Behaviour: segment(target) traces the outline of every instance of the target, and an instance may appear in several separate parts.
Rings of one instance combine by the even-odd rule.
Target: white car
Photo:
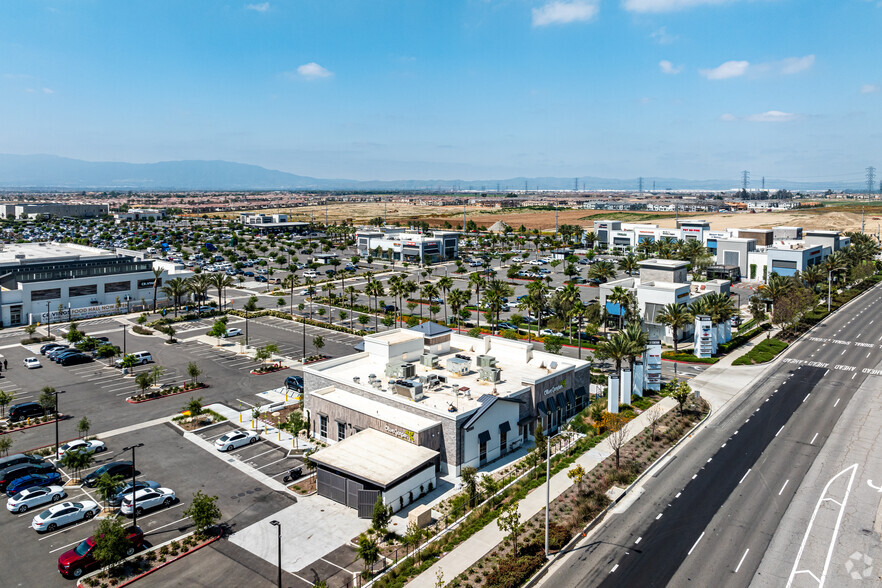
[[[58,527],[80,521],[86,519],[91,519],[101,511],[101,507],[95,502],[89,500],[85,500],[81,502],[65,502],[51,507],[33,518],[31,527],[38,532],[50,532],[55,531]]]
[[[124,515],[131,516],[133,512],[133,506],[136,513],[139,515],[146,510],[161,506],[169,507],[175,502],[176,498],[175,492],[168,488],[145,488],[137,491],[134,495],[126,495],[121,503],[120,512]]]
[[[220,451],[229,451],[236,448],[250,444],[256,443],[259,439],[258,433],[252,431],[236,430],[222,436],[215,441],[216,448]]]
[[[308,270],[303,273],[304,278],[315,278],[319,277],[319,274],[314,270]]]
[[[238,328],[228,328],[224,334],[223,336],[224,338],[238,336],[242,335],[242,330]]]
[[[59,447],[59,459],[67,452],[72,451],[83,451],[89,453],[99,453],[107,450],[105,443],[98,440],[91,440],[87,441],[83,440],[75,440],[64,444]]]
[[[66,496],[65,490],[60,486],[37,486],[23,490],[7,499],[7,510],[16,513],[23,513],[32,508],[46,503],[58,501]]]
[[[563,333],[555,331],[551,329],[543,329],[539,332],[540,336],[551,336],[562,337],[566,336]]]
[[[29,369],[40,368],[42,367],[40,362],[38,358],[34,357],[28,357],[23,360],[24,366]]]

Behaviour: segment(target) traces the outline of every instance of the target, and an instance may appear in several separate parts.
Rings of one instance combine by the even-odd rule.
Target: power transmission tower
[[[866,173],[867,189],[868,196],[874,192],[876,173],[876,167],[870,166],[865,169]]]
[[[528,191],[528,181],[525,180],[525,184],[524,191],[525,195]]]
[[[765,191],[765,178],[763,175],[762,180],[762,190]]]
[[[638,189],[639,193],[643,193],[643,187],[644,181],[643,177],[639,177],[639,187]]]
[[[575,178],[574,181],[574,192],[578,192],[579,186],[579,182],[578,178]]]
[[[500,185],[497,181],[496,188],[496,192],[497,194],[500,193]]]
[[[750,172],[746,170],[742,171],[742,190],[746,192],[749,185],[749,182]]]

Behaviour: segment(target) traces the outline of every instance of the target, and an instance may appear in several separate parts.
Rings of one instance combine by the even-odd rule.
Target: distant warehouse
[[[0,204],[0,218],[7,219],[29,219],[37,217],[38,215],[56,217],[81,218],[97,218],[102,216],[109,215],[109,204],[77,204],[55,203],[35,203],[29,204],[13,203],[11,204]]]

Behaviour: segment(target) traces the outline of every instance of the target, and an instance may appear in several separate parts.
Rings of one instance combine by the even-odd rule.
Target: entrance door
[[[500,451],[503,456],[507,451],[507,431],[505,432],[501,432],[500,435]]]
[[[486,463],[487,459],[487,443],[485,442],[481,442],[480,445],[480,464],[483,465]]]

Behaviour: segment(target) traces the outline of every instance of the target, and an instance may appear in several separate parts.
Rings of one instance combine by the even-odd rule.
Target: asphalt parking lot
[[[282,483],[284,476],[290,469],[303,466],[303,460],[290,454],[289,451],[265,439],[261,439],[255,443],[226,452],[225,455],[238,460],[256,470]],[[213,444],[220,436],[243,427],[238,423],[225,421],[216,425],[200,430],[195,434]],[[246,427],[251,423],[245,423]]]
[[[224,522],[231,531],[247,526],[293,503],[294,497],[270,489],[250,476],[225,463],[223,459],[206,458],[205,451],[183,438],[179,431],[169,424],[161,424],[106,438],[108,451],[99,454],[91,469],[84,471],[83,475],[109,461],[131,458],[131,452],[121,452],[123,447],[144,442],[144,447],[137,449],[136,462],[139,478],[154,481],[175,491],[178,501],[170,507],[149,511],[138,518],[138,524],[144,531],[148,544],[158,544],[192,530],[191,521],[183,514],[197,490],[217,496]],[[58,555],[73,547],[93,532],[98,523],[94,520],[80,523],[41,535],[28,528],[32,518],[45,508],[40,507],[22,515],[0,513],[0,547],[6,553],[16,553],[16,557],[5,559],[4,586],[70,586],[71,582],[63,579],[57,571],[56,564]],[[100,503],[97,494],[92,489],[70,489],[68,500],[92,499]]]

